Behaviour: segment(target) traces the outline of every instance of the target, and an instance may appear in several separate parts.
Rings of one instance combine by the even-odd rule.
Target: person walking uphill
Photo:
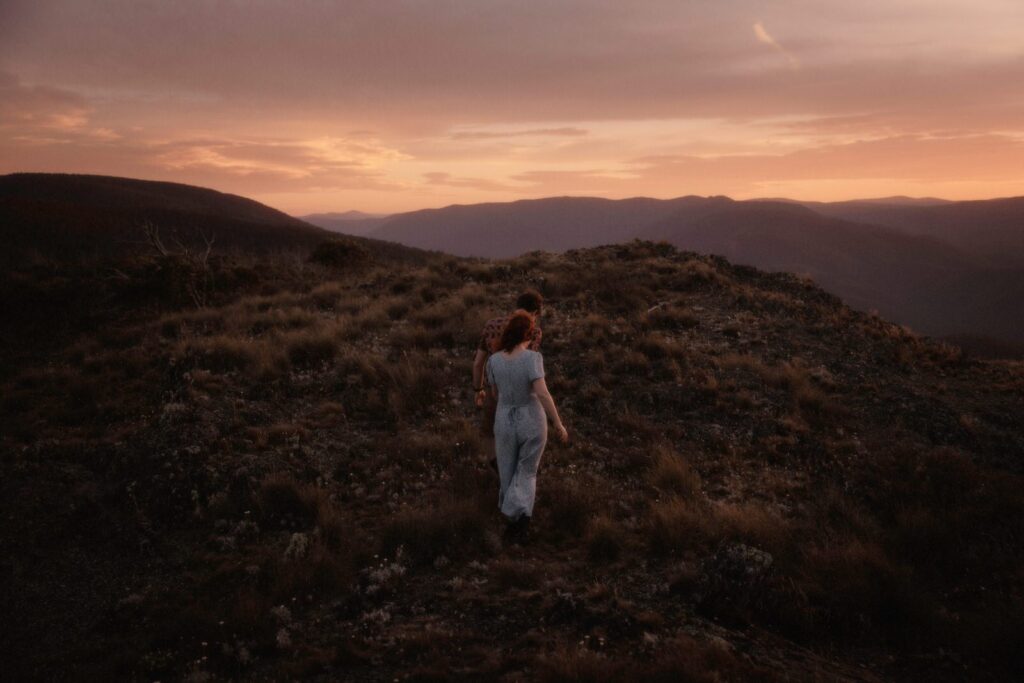
[[[500,349],[487,359],[486,374],[491,390],[497,402],[493,429],[499,478],[498,507],[509,523],[505,535],[512,543],[525,540],[534,506],[538,468],[547,440],[547,418],[551,420],[561,441],[568,442],[568,433],[559,416],[553,399],[546,385],[543,358],[540,353],[528,349],[534,325],[533,316],[521,309],[511,315],[500,337]]]
[[[507,315],[489,320],[483,329],[477,347],[472,368],[472,376],[476,405],[481,411],[481,433],[488,439],[492,438],[496,405],[486,385],[485,366],[490,355],[499,350],[502,334],[511,316]],[[543,302],[543,296],[535,290],[529,289],[520,294],[516,301],[516,309],[524,310],[533,316],[534,324],[528,348],[533,351],[540,351],[542,333],[539,323]]]

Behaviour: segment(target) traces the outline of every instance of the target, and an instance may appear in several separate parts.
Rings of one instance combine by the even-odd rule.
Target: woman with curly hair
[[[500,481],[498,505],[509,524],[505,536],[514,543],[525,540],[534,506],[537,472],[547,439],[547,420],[550,419],[561,442],[568,442],[568,433],[559,416],[553,399],[546,385],[542,354],[528,349],[534,324],[534,318],[524,310],[519,310],[511,315],[502,333],[499,351],[491,355],[487,362],[486,371],[490,386],[497,403],[494,425],[495,448]]]

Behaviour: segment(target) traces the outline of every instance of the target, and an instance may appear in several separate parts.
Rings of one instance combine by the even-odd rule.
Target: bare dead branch
[[[155,250],[161,256],[169,256],[170,252],[164,244],[160,236],[158,227],[153,223],[149,221],[145,221],[141,225],[147,244]]]

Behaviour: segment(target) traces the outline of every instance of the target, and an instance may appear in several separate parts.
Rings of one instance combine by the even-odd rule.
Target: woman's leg
[[[494,438],[496,462],[499,476],[499,488],[498,505],[499,509],[503,509],[503,505],[515,473],[518,454],[518,447],[515,430],[506,419],[496,420],[493,433]]]
[[[542,413],[539,424],[535,420],[521,426],[518,442],[518,456],[513,474],[500,506],[503,514],[514,520],[524,516],[532,516],[535,501],[537,473],[546,443],[547,433],[547,425]]]

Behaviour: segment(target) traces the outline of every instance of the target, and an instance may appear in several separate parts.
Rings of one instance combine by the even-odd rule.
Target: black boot
[[[505,529],[504,536],[506,543],[513,545],[520,545],[524,544],[529,540],[530,516],[526,515],[522,515],[517,519],[509,523]]]

